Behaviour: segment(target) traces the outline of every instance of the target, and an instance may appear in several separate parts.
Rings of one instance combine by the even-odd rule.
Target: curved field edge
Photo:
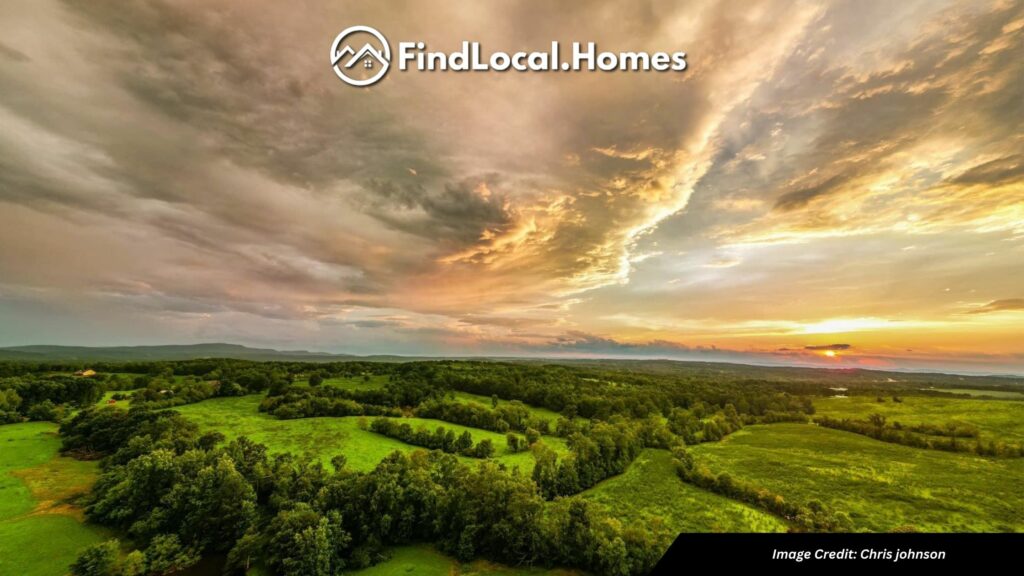
[[[790,500],[806,503],[815,499],[836,511],[848,513],[856,530],[883,532],[910,525],[920,531],[949,532],[1005,532],[1024,531],[1024,460],[1020,459],[990,459],[961,454],[917,449],[883,442],[846,432],[805,424],[774,424],[747,427],[716,443],[708,443],[690,448],[696,460],[716,473],[724,472],[775,492]]]
[[[582,573],[573,570],[518,567],[512,567],[481,560],[464,563],[442,553],[427,545],[412,545],[393,548],[389,552],[390,558],[364,569],[346,572],[354,576],[576,576]]]
[[[891,398],[883,397],[880,403],[875,396],[841,396],[816,399],[814,403],[816,414],[835,418],[866,419],[872,414],[877,413],[886,417],[890,423],[899,422],[906,425],[929,424],[943,426],[947,424],[970,425],[978,429],[983,440],[998,440],[1016,443],[1024,442],[1024,400],[942,398],[913,396],[902,397],[900,402],[894,402]]]
[[[107,533],[106,529],[81,523],[81,509],[74,505],[74,500],[88,489],[97,476],[97,463],[79,461],[57,455],[60,445],[55,424],[40,422],[0,425],[0,574],[9,574],[49,576],[66,572],[81,550],[104,539]]]
[[[347,466],[354,470],[370,471],[392,451],[411,452],[423,448],[359,428],[360,416],[324,417],[281,420],[258,411],[262,395],[252,395],[230,398],[214,398],[172,409],[193,421],[205,431],[217,431],[232,439],[243,435],[256,442],[265,444],[271,454],[289,452],[298,455],[311,455],[328,465],[333,456],[341,454],[347,458]],[[484,438],[491,439],[496,449],[495,460],[511,468],[518,467],[523,474],[530,474],[534,463],[531,452],[508,453],[505,435],[481,429],[462,426],[444,421],[418,418],[403,418],[414,427],[423,426],[432,431],[439,426],[452,429],[457,435],[469,430],[475,443]],[[543,442],[558,451],[565,451],[565,441],[559,438],[545,436]],[[472,464],[478,459],[459,457],[465,462]]]
[[[645,449],[623,474],[610,478],[583,492],[582,497],[603,506],[624,522],[660,523],[674,532],[779,532],[788,529],[784,521],[772,515],[747,505],[682,482],[676,474],[671,455],[667,450]]]
[[[352,391],[379,389],[384,387],[388,380],[388,376],[373,376],[366,379],[358,377],[334,377],[325,379],[321,385],[334,387]],[[463,403],[476,403],[486,406],[492,405],[492,398],[480,395],[450,389],[445,395],[446,398]],[[528,404],[524,404],[532,416],[548,420],[553,424],[561,415],[548,409]],[[308,385],[307,381],[297,383],[301,385]],[[507,400],[499,400],[499,403],[510,402]]]

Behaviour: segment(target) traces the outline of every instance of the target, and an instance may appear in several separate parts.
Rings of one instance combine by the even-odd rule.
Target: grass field
[[[109,391],[105,393],[97,403],[98,406],[107,406],[112,399],[113,401],[113,395],[122,394],[129,398],[134,391],[129,390],[127,391]],[[114,406],[125,409],[130,408],[131,400],[126,398],[121,400],[116,400]]]
[[[103,539],[106,531],[80,522],[81,510],[72,504],[75,498],[84,493],[96,478],[98,471],[97,462],[83,462],[58,456],[60,441],[56,434],[56,426],[50,423],[35,422],[0,426],[0,574],[36,575],[47,576],[64,574],[80,550]]]
[[[735,478],[749,481],[798,502],[819,501],[835,510],[848,512],[857,530],[887,531],[900,526],[911,525],[922,531],[952,532],[961,531],[1024,531],[1024,459],[987,459],[967,455],[917,449],[883,442],[855,434],[804,424],[774,424],[748,427],[727,437],[722,442],[702,444],[690,449],[697,460],[716,472],[727,472]]]
[[[450,393],[454,400],[465,403],[473,402],[490,407],[493,400],[489,397],[458,391],[454,391]],[[525,406],[530,410],[531,415],[548,420],[553,427],[555,422],[561,415],[549,409],[528,405]],[[499,400],[499,405],[509,401],[504,400]]]
[[[343,377],[325,379],[322,385],[336,387],[348,390],[365,390],[381,388],[386,384],[388,376],[370,376],[367,381],[360,377],[341,378]],[[492,402],[490,397],[458,391],[450,391],[450,397],[455,400],[464,403],[475,402],[490,407]],[[532,415],[549,420],[552,424],[561,416],[553,411],[543,408],[527,405]],[[499,403],[509,402],[506,400],[499,400]]]
[[[420,545],[399,547],[391,550],[389,559],[370,567],[348,573],[354,576],[540,576],[544,575],[555,576],[570,576],[579,573],[571,570],[552,570],[540,568],[522,568],[510,567],[481,560],[477,560],[470,563],[462,563],[428,546]]]
[[[205,430],[217,430],[230,439],[244,435],[257,442],[265,444],[272,453],[286,452],[317,457],[326,464],[337,454],[344,454],[348,460],[348,466],[355,470],[370,470],[382,459],[395,450],[410,452],[419,448],[391,438],[360,429],[358,425],[359,417],[309,418],[290,420],[280,420],[258,412],[258,406],[263,396],[252,395],[232,398],[217,398],[173,409],[194,421]],[[528,473],[532,470],[533,458],[529,452],[508,454],[504,435],[492,432],[429,419],[411,418],[407,419],[414,427],[421,423],[432,430],[439,425],[452,429],[458,434],[465,430],[470,431],[475,442],[489,437],[495,446],[498,461],[511,467],[519,466],[521,471]],[[565,449],[564,440],[546,436],[544,441],[557,450]],[[463,462],[474,463],[476,459],[462,458]]]
[[[975,397],[986,397],[1002,399],[1020,400],[1024,400],[1024,391],[1004,390],[972,389],[942,388],[944,389],[932,389],[955,394],[964,394]]]
[[[421,418],[402,418],[401,422],[407,422],[415,428],[422,426],[429,430],[435,430],[439,425],[452,430],[458,435],[469,430],[475,443],[483,439],[490,439],[496,449],[495,456],[496,460],[510,467],[518,466],[525,473],[529,474],[533,470],[534,460],[530,451],[515,453],[509,453],[507,446],[506,434],[499,433],[460,425],[441,420]],[[544,436],[543,443],[559,452],[567,451],[565,440],[552,436]],[[463,459],[470,462],[477,461],[473,459]],[[380,435],[372,434],[376,437],[381,437]]]
[[[603,505],[618,518],[624,522],[654,523],[661,522],[672,532],[768,532],[785,531],[787,527],[782,520],[754,508],[682,482],[675,473],[671,455],[667,450],[645,449],[624,474],[604,481],[583,493],[584,498]]]
[[[893,402],[891,398],[885,398],[885,402],[879,403],[875,397],[852,396],[844,398],[838,397],[818,399],[813,402],[818,414],[839,418],[866,419],[871,413],[878,413],[887,417],[890,422],[898,421],[904,424],[918,424],[925,423],[941,425],[948,423],[971,424],[979,429],[983,440],[995,439],[1017,443],[1024,442],[1024,402],[1005,400],[980,400],[911,396],[903,397],[901,402]]]
[[[328,378],[323,381],[322,386],[329,386],[349,390],[367,390],[383,388],[388,381],[388,375],[373,375],[366,378],[360,377],[340,377]],[[307,382],[297,382],[297,384],[304,384]]]

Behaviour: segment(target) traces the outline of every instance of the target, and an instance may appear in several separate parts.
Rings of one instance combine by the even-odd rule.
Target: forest
[[[555,364],[460,361],[311,363],[205,359],[188,361],[0,364],[0,419],[8,428],[49,422],[60,443],[55,459],[95,467],[82,492],[62,502],[104,535],[66,561],[75,576],[129,576],[183,573],[324,575],[368,569],[414,546],[428,546],[463,566],[483,558],[511,570],[555,569],[616,576],[647,574],[679,531],[721,529],[712,516],[742,511],[734,530],[836,531],[933,529],[929,516],[890,518],[884,509],[828,497],[794,477],[788,484],[739,458],[749,437],[770,442],[773,430],[796,430],[810,444],[826,429],[898,450],[934,452],[952,467],[1001,462],[980,479],[1005,491],[1020,485],[1023,399],[966,398],[940,377],[928,382],[847,385],[840,396],[832,379],[749,378],[747,366],[714,378],[698,367],[673,371],[660,364]],[[1024,530],[1021,508],[1003,510],[995,503],[963,520],[976,529]],[[670,468],[637,476],[627,473],[653,458],[672,463]],[[790,445],[789,465],[828,450]],[[899,414],[903,421],[874,412],[860,419],[836,410],[868,409]],[[316,439],[289,450],[284,440],[292,433]],[[846,456],[870,461],[871,444],[851,449]],[[940,482],[923,474],[903,482]],[[0,532],[20,518],[0,518]],[[620,492],[624,481],[645,483]],[[938,404],[946,411],[942,419],[932,417]],[[931,507],[960,506],[938,500]],[[980,405],[986,417],[973,416]]]

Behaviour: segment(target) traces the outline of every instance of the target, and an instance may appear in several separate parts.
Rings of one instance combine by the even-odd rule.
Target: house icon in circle
[[[375,60],[378,65],[385,66],[387,61],[381,52],[375,49],[371,44],[367,43],[357,52],[350,47],[347,47],[338,54],[335,63],[339,62],[346,56],[351,56],[341,65],[346,69],[350,69],[362,60],[365,69],[373,69]]]
[[[344,82],[352,86],[361,87],[372,85],[384,77],[390,67],[391,53],[390,45],[385,37],[377,30],[367,26],[351,26],[337,36],[331,46],[330,58],[332,67],[336,75]],[[352,35],[357,33],[370,35],[374,38],[367,43],[363,44],[361,48],[355,49],[358,43],[349,44],[345,41]],[[362,72],[352,75],[352,69],[356,68],[358,64]]]

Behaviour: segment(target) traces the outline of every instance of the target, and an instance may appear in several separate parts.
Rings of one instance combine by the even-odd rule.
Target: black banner
[[[878,534],[861,533],[847,534],[790,533],[772,534],[725,533],[687,533],[679,535],[653,571],[654,575],[675,575],[696,567],[739,568],[744,567],[818,570],[847,567],[891,572],[937,568],[968,568],[991,565],[1016,566],[1024,546],[1024,534],[959,534],[892,533]]]

